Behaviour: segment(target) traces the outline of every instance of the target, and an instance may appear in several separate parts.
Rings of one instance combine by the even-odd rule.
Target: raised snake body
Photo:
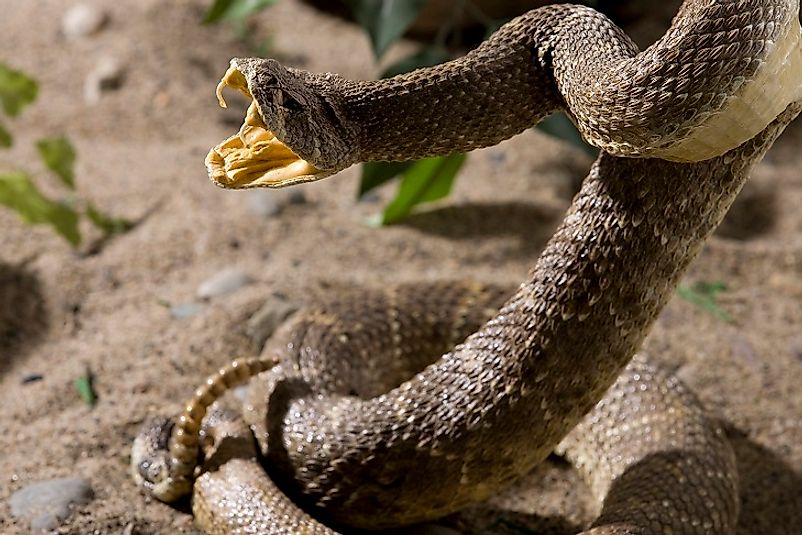
[[[388,388],[424,364],[416,350],[440,345],[422,341],[456,331],[467,301],[485,302],[485,291],[449,285],[418,292],[409,289],[345,301],[341,313],[319,312],[298,320],[281,363],[254,382],[244,413],[275,476],[287,491],[332,524],[375,529],[433,519],[489,496],[544,458],[573,429],[559,449],[583,469],[605,506],[590,533],[731,533],[737,516],[737,487],[732,451],[681,385],[638,358],[626,367],[685,270],[743,185],[751,168],[800,109],[802,74],[797,0],[687,0],[666,36],[641,54],[611,22],[589,8],[563,5],[536,10],[509,23],[479,49],[456,61],[385,81],[357,82],[285,68],[271,60],[234,60],[225,80],[255,99],[242,131],[212,150],[207,161],[213,180],[227,187],[277,186],[319,179],[361,160],[414,158],[487,146],[518,133],[557,109],[566,109],[589,141],[604,150],[528,279],[485,325],[435,362],[385,394],[366,385],[365,376]],[[195,514],[210,533],[329,533],[287,500],[253,464],[238,459],[200,477],[195,486]],[[165,427],[145,432],[135,449],[135,474],[151,487],[177,466],[186,485],[198,443],[186,438],[197,430],[202,413],[189,410],[170,445],[175,458],[153,469],[154,435],[164,447]],[[211,386],[197,395],[205,403],[221,390]]]

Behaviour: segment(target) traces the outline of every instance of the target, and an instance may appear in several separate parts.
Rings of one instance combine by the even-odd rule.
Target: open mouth
[[[317,180],[323,172],[300,157],[275,136],[267,127],[262,119],[256,102],[248,89],[246,78],[236,67],[231,66],[218,84],[216,93],[221,107],[227,107],[222,94],[223,89],[228,86],[238,90],[251,100],[244,122],[238,133],[226,139],[210,150],[205,161],[210,178],[219,186],[232,189],[260,187],[277,188]]]

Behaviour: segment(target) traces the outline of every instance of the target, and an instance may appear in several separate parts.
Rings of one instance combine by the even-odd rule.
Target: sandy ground
[[[189,514],[144,498],[127,473],[132,436],[148,414],[174,412],[202,377],[232,357],[259,351],[245,333],[245,320],[274,292],[305,300],[333,285],[373,285],[396,281],[465,277],[505,283],[520,282],[569,204],[573,186],[591,163],[581,152],[532,131],[472,156],[450,199],[439,209],[392,228],[371,229],[362,222],[393,195],[392,185],[368,203],[355,202],[358,174],[354,168],[331,180],[304,188],[306,203],[289,205],[276,217],[262,217],[249,210],[251,195],[216,189],[206,178],[202,160],[208,148],[237,128],[239,113],[218,110],[212,92],[230,57],[250,52],[227,28],[198,26],[205,1],[91,2],[109,13],[109,23],[93,37],[68,42],[58,31],[68,0],[0,1],[3,60],[30,73],[42,83],[39,101],[13,124],[17,146],[0,154],[0,168],[25,167],[49,184],[29,145],[39,136],[65,132],[78,146],[78,191],[109,212],[142,221],[131,231],[108,242],[94,254],[78,254],[47,229],[26,227],[10,212],[0,209],[0,533],[27,533],[28,526],[12,520],[7,502],[12,492],[39,480],[68,476],[88,478],[96,496],[59,529],[64,533],[195,533]],[[646,343],[646,350],[678,374],[727,425],[737,451],[743,486],[742,534],[802,534],[802,298],[802,179],[799,172],[802,125],[794,124],[762,163],[727,223],[691,267],[684,284],[722,280],[728,285],[718,302],[734,319],[728,323],[678,297],[670,302]],[[525,478],[515,489],[461,519],[476,533],[568,533],[593,517],[586,490],[567,466],[556,459]],[[273,55],[312,70],[334,70],[352,78],[376,75],[364,34],[340,21],[326,18],[293,1],[284,0],[260,18],[260,35],[270,38]],[[197,316],[179,321],[170,316],[170,305],[195,302],[198,285],[227,266],[236,266],[255,280],[241,291],[205,302]],[[122,85],[91,106],[83,102],[83,82],[93,65],[106,55],[116,58],[126,69]],[[72,381],[91,369],[99,402],[91,409],[78,397]],[[36,373],[42,380],[23,381]]]

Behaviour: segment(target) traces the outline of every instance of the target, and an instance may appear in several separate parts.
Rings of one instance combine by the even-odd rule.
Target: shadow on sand
[[[26,265],[12,265],[0,262],[0,375],[4,374],[10,367],[13,361],[23,356],[32,349],[43,336],[49,326],[49,317],[39,278],[28,269]]]
[[[757,444],[740,431],[729,428],[727,434],[736,454],[740,483],[740,510],[737,535],[769,534],[774,535],[789,535],[802,533],[802,475],[797,473],[775,453]],[[462,532],[472,535],[574,535],[582,530],[582,526],[577,526],[560,517],[550,517],[503,510],[486,510],[482,517],[486,519],[482,524],[463,527]],[[633,466],[614,482],[611,494],[629,485],[637,486],[637,480],[654,477],[669,464],[675,464],[681,454],[677,452],[668,452],[647,457]],[[686,498],[696,494],[690,487],[677,492]],[[651,502],[656,496],[649,496]]]
[[[514,247],[504,253],[520,257],[532,257],[541,250],[553,233],[563,214],[563,210],[550,207],[543,207],[521,202],[490,203],[466,203],[439,208],[411,215],[398,224],[414,228],[424,233],[439,236],[454,241],[479,240],[504,237],[515,237]]]

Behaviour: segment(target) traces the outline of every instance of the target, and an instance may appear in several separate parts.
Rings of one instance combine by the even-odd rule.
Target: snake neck
[[[578,6],[554,5],[531,11],[510,21],[479,46],[462,57],[442,64],[381,80],[354,81],[337,78],[333,84],[331,75],[303,74],[306,83],[316,93],[336,92],[335,100],[356,148],[351,156],[354,162],[408,160],[458,153],[495,145],[534,126],[547,116],[567,107],[560,90],[569,91],[574,81],[568,78],[562,82],[554,76],[563,73],[553,65],[561,47],[563,56],[571,52],[561,41],[559,28],[580,19],[583,25],[603,29],[583,36],[582,47],[603,52],[599,64],[631,56],[638,52],[632,41],[605,16],[591,9]],[[563,71],[571,66],[572,60],[564,62]],[[292,147],[294,140],[287,140]]]
[[[548,115],[563,107],[562,99],[556,89],[548,59],[548,41],[546,37],[561,9],[543,9],[528,13],[507,24],[490,39],[463,57],[447,63],[382,80],[345,82],[341,87],[344,109],[350,124],[357,125],[358,160],[407,160],[463,152],[494,145],[532,127]]]

